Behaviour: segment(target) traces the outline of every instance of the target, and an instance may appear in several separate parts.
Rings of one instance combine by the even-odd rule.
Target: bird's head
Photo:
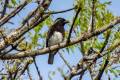
[[[69,21],[68,21],[63,18],[57,18],[55,21],[55,23],[61,25],[66,25],[64,24],[69,23]]]

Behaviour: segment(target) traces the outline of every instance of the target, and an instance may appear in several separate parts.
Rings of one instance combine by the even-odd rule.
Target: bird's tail
[[[49,54],[48,63],[49,64],[53,64],[55,54]]]

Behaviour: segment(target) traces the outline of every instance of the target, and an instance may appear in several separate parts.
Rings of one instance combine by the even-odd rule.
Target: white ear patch
[[[62,33],[55,31],[51,37],[50,37],[48,45],[51,46],[62,42],[63,38]]]

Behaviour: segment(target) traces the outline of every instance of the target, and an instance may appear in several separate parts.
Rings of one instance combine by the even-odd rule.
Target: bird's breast
[[[59,32],[55,31],[51,37],[50,37],[48,45],[51,46],[62,42],[63,40],[63,36],[61,32]]]

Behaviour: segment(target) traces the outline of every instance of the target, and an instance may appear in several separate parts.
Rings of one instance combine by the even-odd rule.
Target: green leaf
[[[52,73],[52,76],[55,76],[56,72],[54,70]]]
[[[105,5],[111,5],[112,2],[111,1],[107,1],[107,2],[102,3]]]
[[[119,73],[120,75],[120,70],[116,70],[118,74]]]
[[[116,70],[112,69],[110,69],[111,74],[112,72],[117,78],[117,74],[118,75]]]
[[[13,8],[13,5],[12,4],[8,4],[7,7],[9,8]]]
[[[120,32],[116,32],[114,37],[119,39],[120,37]]]
[[[16,0],[11,0],[12,4],[15,5],[17,4]]]
[[[39,32],[41,29],[43,24],[41,24],[37,25],[34,29],[35,33],[33,37],[32,38],[32,42],[34,49],[38,44],[38,40],[40,36]]]
[[[53,24],[53,21],[51,17],[48,17],[48,19],[46,19],[44,23],[49,26]]]

